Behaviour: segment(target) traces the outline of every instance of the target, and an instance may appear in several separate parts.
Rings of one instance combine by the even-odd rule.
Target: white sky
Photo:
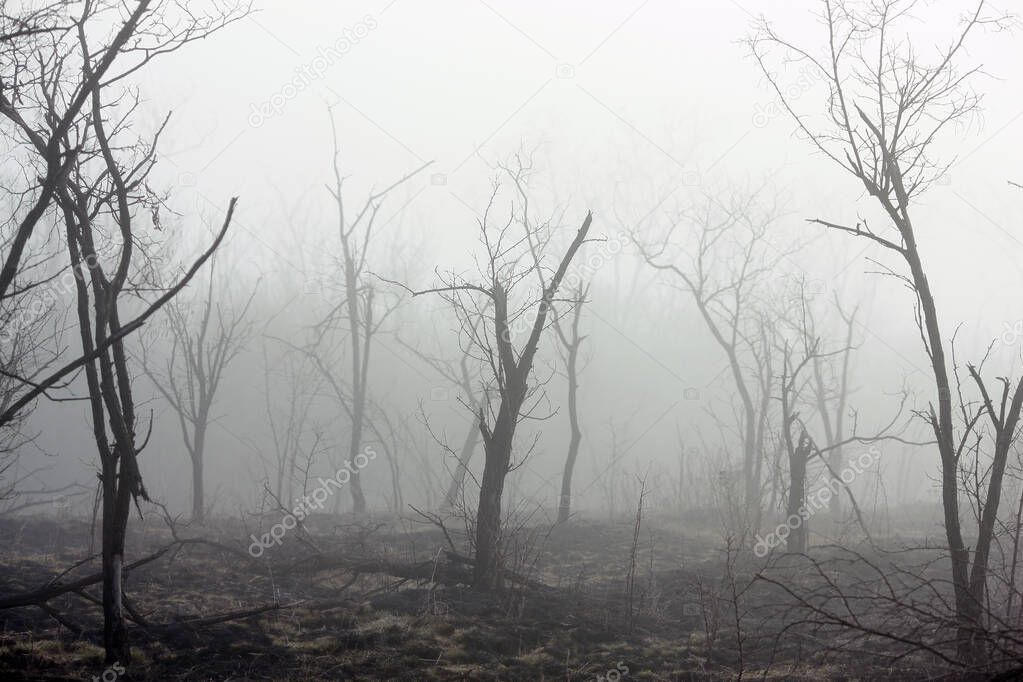
[[[794,136],[787,117],[762,118],[775,99],[742,41],[761,12],[797,42],[820,46],[823,30],[810,13],[817,0],[636,0],[618,3],[486,0],[312,2],[263,0],[258,13],[213,38],[156,62],[141,85],[152,123],[174,110],[158,172],[180,202],[194,203],[218,223],[230,196],[240,195],[241,207],[231,245],[236,259],[275,262],[284,270],[296,257],[284,226],[288,211],[296,221],[332,221],[323,184],[331,180],[331,140],[326,106],[333,105],[353,202],[429,160],[435,166],[394,196],[383,214],[389,218],[406,204],[404,214],[386,225],[400,240],[417,245],[417,271],[428,285],[434,266],[463,265],[476,236],[476,211],[482,210],[492,165],[521,147],[538,147],[538,164],[575,221],[592,207],[597,231],[615,232],[614,205],[628,222],[644,215],[661,199],[703,188],[769,182],[787,211],[786,223],[820,240],[798,263],[830,286],[840,272],[848,295],[878,291],[866,318],[866,357],[886,357],[893,362],[869,363],[863,383],[873,386],[871,372],[893,372],[886,388],[897,388],[896,367],[925,366],[907,297],[895,282],[868,275],[869,245],[837,236],[823,237],[802,219],[813,216],[855,221],[862,190]],[[961,159],[918,209],[916,221],[945,328],[966,323],[960,339],[978,349],[1023,318],[1018,287],[1023,271],[1023,192],[1009,187],[1006,180],[1023,181],[1023,42],[1004,34],[980,36],[971,43],[970,57],[986,65],[989,76],[974,83],[986,95],[983,117],[942,141],[942,148]],[[628,328],[610,337],[636,350],[635,391],[665,380],[669,392],[678,388],[648,356],[685,374],[694,360],[665,339],[636,338]],[[325,49],[362,25],[372,27],[334,64],[257,128],[251,125],[253,109],[272,99]],[[914,41],[919,51],[947,42],[947,29],[969,1],[921,2]],[[811,107],[824,106],[822,92],[812,84],[796,100]],[[797,71],[778,74],[781,83],[798,89],[804,76]]]

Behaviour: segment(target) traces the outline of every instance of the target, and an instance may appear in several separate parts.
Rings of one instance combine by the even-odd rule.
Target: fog
[[[77,33],[54,28],[41,38],[14,35],[32,7],[57,7],[44,23],[91,11],[87,3],[4,2],[4,261],[16,274],[2,301],[5,537],[20,523],[74,520],[99,539],[105,471],[96,430],[124,453],[117,410],[126,410],[144,495],[135,488],[128,527],[127,563],[158,545],[149,532],[217,539],[252,555],[248,542],[346,465],[353,473],[283,546],[292,559],[339,544],[417,562],[448,549],[474,573],[470,584],[507,588],[498,574],[538,581],[546,589],[590,570],[544,553],[582,530],[605,529],[632,568],[610,572],[627,582],[629,634],[658,632],[641,603],[632,615],[639,538],[649,532],[649,585],[664,571],[703,562],[761,578],[779,563],[826,548],[859,553],[935,550],[947,602],[885,661],[913,676],[1005,673],[1017,654],[1021,468],[1013,401],[1023,366],[1023,59],[1013,8],[974,2],[258,2],[252,8],[211,3],[153,3],[165,22],[141,25],[173,47],[98,87],[103,103],[87,104],[60,147],[78,158],[65,187],[42,203],[49,162],[25,130],[38,128],[46,140],[71,102],[81,67]],[[68,362],[83,356],[83,337],[103,344],[97,293],[75,286],[66,244],[91,219],[96,238],[80,236],[82,255],[94,246],[106,288],[133,253],[110,332],[144,314],[145,322],[14,411],[16,401]],[[598,668],[561,669],[512,665],[492,678],[470,668],[413,672],[424,679],[689,679],[651,662],[657,657],[592,651]],[[957,553],[983,562],[986,509],[1003,569],[982,599],[1007,605],[982,617],[960,601]],[[756,546],[852,461],[870,461],[846,480],[840,501],[802,525],[800,545]],[[767,658],[743,661],[743,623],[715,654],[715,636],[703,630],[700,676],[723,679],[771,670]],[[107,46],[136,3],[99,2],[84,35]],[[42,54],[69,55],[61,62],[75,76],[46,115],[47,63]],[[139,185],[120,192],[98,110],[127,177],[142,150],[154,151]],[[37,199],[45,209],[23,256],[14,257],[22,218]],[[167,32],[203,15],[231,18],[193,38]],[[817,67],[831,64],[828,27],[848,33],[837,77]],[[886,645],[904,641],[893,624],[851,629]],[[492,465],[500,470],[495,520],[484,515]],[[382,669],[345,668],[341,679],[389,679]],[[849,654],[851,643],[830,631],[819,650]],[[373,547],[371,527],[408,538]],[[114,187],[91,208],[83,188]],[[80,554],[53,549],[53,572]],[[7,624],[40,635],[53,622]],[[939,644],[924,631],[961,628]],[[124,661],[106,636],[106,664]],[[5,581],[14,596],[35,582]],[[985,654],[972,647],[983,619]],[[228,679],[225,668],[203,670],[208,679]],[[889,107],[901,100],[908,114],[897,118]]]

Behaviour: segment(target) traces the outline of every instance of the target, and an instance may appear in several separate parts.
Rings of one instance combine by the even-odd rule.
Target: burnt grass
[[[224,545],[188,544],[128,573],[126,593],[134,613],[146,626],[130,624],[134,658],[128,672],[104,671],[101,643],[102,624],[98,585],[51,600],[64,625],[36,605],[0,611],[0,679],[65,680],[449,680],[618,680],[657,680],[736,679],[918,679],[935,677],[925,662],[905,657],[896,664],[833,648],[784,628],[771,587],[752,578],[759,566],[741,562],[727,552],[710,519],[683,524],[667,519],[645,519],[632,564],[633,521],[575,520],[559,527],[524,529],[509,546],[507,564],[529,584],[511,582],[500,594],[481,594],[456,581],[405,578],[302,560],[318,551],[346,557],[371,557],[393,563],[445,562],[446,538],[436,527],[411,520],[377,519],[356,524],[336,517],[313,518],[306,533],[293,529],[257,563],[244,558],[251,529],[236,521],[216,521],[201,527],[177,527],[177,537],[209,538]],[[89,520],[18,517],[0,519],[0,598],[39,588],[91,553]],[[131,522],[128,563],[173,542],[169,528],[155,517]],[[264,612],[197,627],[187,621],[272,606]],[[65,581],[97,572],[100,563],[95,559],[70,572]],[[448,528],[456,545],[465,535]]]

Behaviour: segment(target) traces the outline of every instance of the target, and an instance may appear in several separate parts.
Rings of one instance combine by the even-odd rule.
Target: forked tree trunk
[[[501,565],[501,513],[503,489],[509,469],[515,431],[527,392],[528,383],[537,349],[552,303],[570,263],[585,239],[592,221],[592,213],[588,213],[549,284],[544,287],[537,314],[528,339],[517,358],[512,345],[509,324],[507,291],[499,281],[493,281],[489,295],[494,306],[494,333],[502,369],[499,379],[501,401],[493,428],[487,425],[483,407],[479,411],[479,424],[485,452],[485,462],[476,521],[476,539],[473,587],[480,590],[498,589],[502,586]]]
[[[473,582],[473,588],[485,591],[499,589],[503,586],[501,549],[502,527],[502,500],[505,483],[509,470],[516,426],[525,396],[528,378],[532,365],[532,353],[528,353],[517,365],[511,361],[501,393],[501,401],[492,431],[488,428],[481,406],[478,421],[484,446],[485,459],[476,520],[476,540]],[[495,286],[494,299],[497,321],[497,334],[503,340],[506,357],[510,356],[511,350],[506,323],[507,317],[507,294],[501,286]]]
[[[986,597],[986,583],[991,546],[994,536],[1004,476],[1010,452],[1014,447],[1017,429],[1023,404],[1023,378],[1017,385],[1010,398],[1010,387],[1008,380],[1004,380],[1000,406],[995,406],[977,369],[970,365],[969,370],[982,395],[986,412],[991,421],[995,437],[994,449],[986,498],[981,516],[969,587],[970,596],[966,621],[973,625],[967,647],[970,661],[980,663],[987,657],[979,636],[982,632],[982,613]]]
[[[116,346],[113,353],[107,350],[85,365],[93,433],[101,464],[102,508],[101,528],[102,600],[104,619],[103,637],[106,664],[119,662],[127,666],[131,659],[123,606],[123,572],[126,530],[132,492],[136,490],[137,470],[134,465],[134,413],[123,349]],[[61,196],[67,230],[70,259],[75,271],[79,332],[84,354],[90,354],[104,342],[110,331],[118,328],[116,313],[116,297],[108,297],[109,285],[94,272],[88,273],[91,279],[87,285],[84,261],[95,256],[90,223],[82,221],[80,229],[66,188]],[[95,326],[90,311],[89,285],[94,293]],[[113,443],[108,437],[107,424],[113,430]]]

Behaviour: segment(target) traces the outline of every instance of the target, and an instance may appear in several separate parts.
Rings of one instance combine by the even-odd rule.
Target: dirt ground
[[[758,566],[742,564],[724,549],[721,537],[669,519],[646,519],[635,544],[633,521],[578,520],[553,528],[523,530],[509,546],[507,562],[520,578],[499,595],[478,594],[459,581],[442,550],[450,545],[438,528],[428,524],[380,519],[353,524],[326,517],[312,520],[307,534],[295,529],[257,561],[245,557],[250,529],[232,521],[176,530],[179,538],[207,538],[221,544],[189,543],[175,547],[160,558],[130,572],[127,583],[135,659],[127,672],[103,668],[98,584],[50,601],[51,612],[32,606],[0,611],[0,679],[65,680],[580,680],[827,679],[934,679],[912,659],[878,660],[786,634],[769,586],[753,579]],[[88,521],[28,517],[0,519],[0,598],[35,590],[90,554]],[[172,543],[170,528],[156,519],[132,520],[129,562]],[[437,565],[435,579],[394,575],[395,571],[359,569],[343,561],[371,558],[382,566]],[[64,583],[99,570],[95,558],[62,578]],[[448,529],[456,546],[465,534]],[[451,568],[441,580],[442,562]],[[342,556],[341,564],[321,558]],[[209,622],[224,613],[224,622]]]

